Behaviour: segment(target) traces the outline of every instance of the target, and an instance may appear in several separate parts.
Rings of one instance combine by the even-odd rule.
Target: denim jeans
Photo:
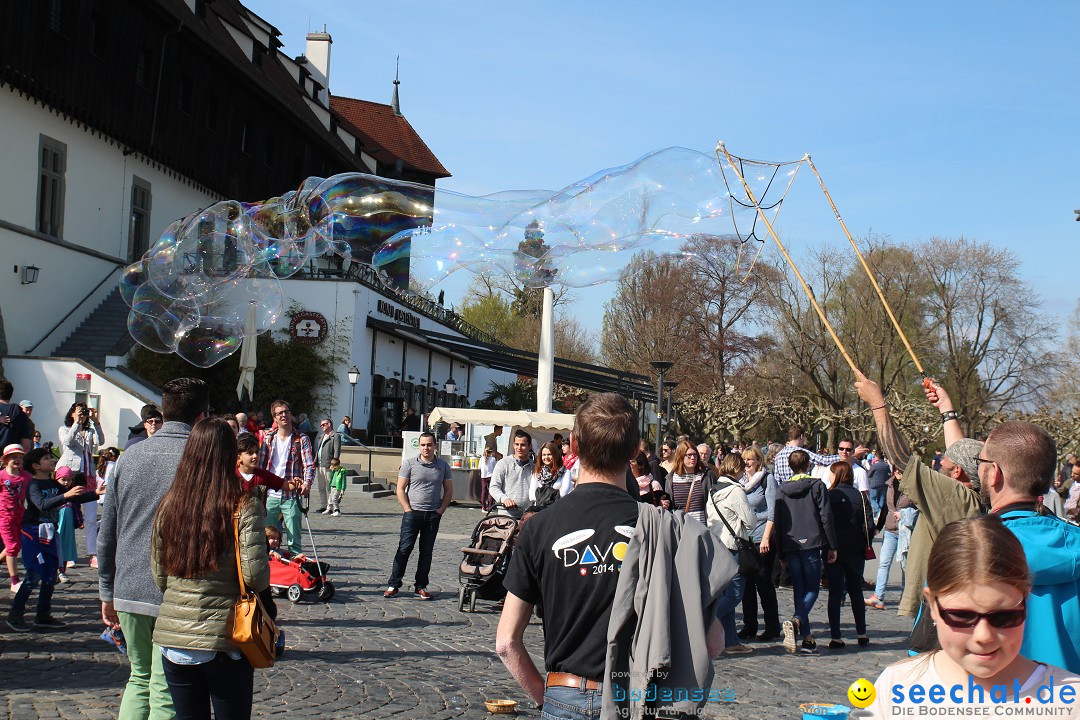
[[[822,569],[822,550],[818,549],[787,552],[785,556],[787,560],[792,582],[794,597],[795,615],[800,621],[802,637],[807,637],[811,635],[809,616],[819,594]]]
[[[841,639],[840,620],[842,602],[845,592],[849,597],[857,635],[866,635],[866,607],[863,601],[862,587],[865,559],[863,555],[840,555],[834,563],[824,565],[829,587],[827,607],[831,635],[831,639],[837,640]]]
[[[869,492],[869,498],[873,511],[875,520],[880,515],[881,509],[886,504],[886,497],[887,487],[884,486],[880,488],[871,488]]]
[[[879,564],[875,590],[875,594],[880,601],[884,602],[887,582],[892,563],[896,555],[898,544],[898,533],[885,530],[883,532],[881,549],[878,554]]]
[[[251,716],[253,695],[253,668],[245,658],[233,660],[226,653],[220,652],[210,662],[193,665],[175,664],[167,658],[162,658],[164,673],[172,696],[176,720],[209,720],[212,704],[215,720],[249,720]]]
[[[418,536],[420,545],[415,578],[415,590],[427,588],[435,541],[441,518],[437,511],[418,511],[414,510],[403,514],[400,530],[399,546],[394,559],[388,585],[396,589],[401,587],[407,564]]]
[[[599,720],[602,706],[602,686],[596,690],[585,690],[561,687],[549,687],[545,689],[543,708],[541,712],[541,718],[549,720]]]
[[[741,644],[737,634],[735,611],[742,599],[745,585],[745,577],[740,573],[736,573],[734,577],[721,596],[717,604],[716,615],[720,621],[724,630],[725,640],[725,647],[730,647]],[[737,566],[738,562],[738,551],[729,551]]]

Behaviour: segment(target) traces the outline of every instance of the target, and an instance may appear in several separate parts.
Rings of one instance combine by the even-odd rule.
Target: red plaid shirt
[[[316,471],[316,466],[309,438],[303,433],[294,430],[291,439],[285,475],[286,480],[299,477],[303,482],[302,494],[307,492],[314,482]],[[267,432],[260,446],[258,464],[263,470],[273,471],[271,464],[277,433]],[[295,494],[283,488],[282,493],[282,499],[292,499]]]

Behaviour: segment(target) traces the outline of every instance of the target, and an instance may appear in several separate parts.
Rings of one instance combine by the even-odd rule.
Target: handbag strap
[[[868,501],[861,491],[859,492],[860,504],[861,504],[864,517],[863,527],[866,540],[867,547],[872,547],[872,539],[869,533],[869,519],[867,509]]]
[[[710,495],[710,499],[719,518],[732,536],[737,542],[742,539],[733,529],[724,516],[717,504],[714,495]]]
[[[684,509],[684,513],[689,513],[689,509],[691,502],[694,489],[697,482],[697,475],[695,474],[692,479]]]
[[[234,515],[234,545],[238,575],[240,590],[241,597],[248,595],[242,572],[241,563],[241,558],[239,546],[239,529],[240,505],[238,504],[237,509]]]

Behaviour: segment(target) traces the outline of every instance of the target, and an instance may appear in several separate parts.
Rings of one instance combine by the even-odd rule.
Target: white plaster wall
[[[91,394],[99,394],[100,421],[105,437],[105,445],[123,448],[130,427],[139,423],[141,406],[148,403],[160,403],[160,398],[140,395],[135,391],[93,370],[88,366],[76,360],[44,358],[22,358],[4,357],[4,373],[14,386],[14,401],[29,399],[34,405],[32,418],[44,441],[58,442],[58,429],[64,422],[64,417],[74,400],[75,374],[91,374]]]
[[[25,354],[62,318],[83,299],[90,290],[119,266],[112,263],[0,228],[0,307],[3,311],[5,332],[10,355]],[[103,298],[119,279],[118,271],[66,324],[32,352],[37,355],[48,355]],[[40,267],[39,282],[27,285],[21,285],[21,270],[26,264]],[[12,272],[17,265],[20,273]]]
[[[131,186],[135,175],[151,185],[150,244],[154,243],[168,224],[218,199],[156,169],[136,155],[123,156],[123,149],[5,88],[0,88],[0,209],[0,219],[31,231],[36,231],[39,137],[43,134],[67,145],[63,240],[116,259],[112,262],[82,253],[21,233],[0,228],[0,307],[3,311],[10,354],[24,354],[57,322],[74,309],[68,321],[32,352],[47,356],[115,286],[117,274],[91,298],[82,300],[111,271],[128,263]],[[41,269],[38,284],[22,286],[14,268],[33,264]]]
[[[126,260],[128,253],[131,189],[133,175],[150,183],[152,198],[150,237],[151,245],[169,223],[220,199],[188,185],[153,167],[138,155],[123,156],[124,149],[23,98],[5,87],[0,90],[0,198],[0,218],[31,230],[36,229],[39,135],[46,135],[67,145],[66,186],[63,240]]]

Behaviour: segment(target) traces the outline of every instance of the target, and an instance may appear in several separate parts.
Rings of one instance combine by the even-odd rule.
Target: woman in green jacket
[[[223,419],[206,419],[193,426],[173,483],[160,504],[155,521],[151,555],[154,580],[164,594],[152,639],[162,649],[164,669],[178,720],[209,720],[211,703],[217,720],[248,720],[251,715],[253,691],[253,668],[230,640],[230,623],[233,606],[240,594],[233,526],[234,516],[239,510],[239,554],[244,581],[249,591],[259,592],[269,585],[269,565],[264,535],[265,513],[262,503],[243,491],[234,474],[237,455],[235,435]]]

